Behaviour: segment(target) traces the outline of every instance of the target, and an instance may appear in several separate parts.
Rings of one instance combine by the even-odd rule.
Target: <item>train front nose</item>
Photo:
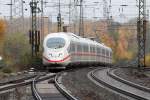
[[[69,57],[66,55],[68,54],[66,48],[67,48],[66,43],[67,43],[65,39],[61,37],[53,36],[55,37],[51,37],[45,40],[44,50],[43,57],[44,55],[43,59],[44,57],[43,61],[45,64],[46,65],[56,64],[61,65],[65,65],[67,60],[68,60]]]
[[[52,64],[58,64],[59,63],[60,64],[63,57],[63,53],[56,53],[50,52],[52,53],[48,53],[47,56],[48,57],[44,57],[47,63]]]
[[[47,57],[44,57],[44,60],[47,65],[53,64],[58,65],[66,65],[68,61],[70,56],[68,56],[63,53],[51,53],[53,52],[49,53]]]
[[[49,59],[51,63],[60,63],[62,58],[63,58],[63,54],[61,53],[49,53]]]

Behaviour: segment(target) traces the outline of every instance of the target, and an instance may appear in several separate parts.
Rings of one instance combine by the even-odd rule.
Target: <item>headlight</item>
[[[62,53],[59,53],[59,57],[62,56]]]
[[[52,57],[52,54],[51,53],[48,55]]]

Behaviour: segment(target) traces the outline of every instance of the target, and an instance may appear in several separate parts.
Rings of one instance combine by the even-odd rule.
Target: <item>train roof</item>
[[[46,36],[47,37],[49,37],[55,35],[56,36],[57,34],[58,38],[60,35],[62,37],[63,35],[65,39],[67,36],[70,41],[78,42],[87,43],[88,41],[89,44],[98,45],[102,47],[111,51],[112,51],[111,48],[105,45],[103,44],[105,43],[99,43],[96,41],[94,41],[88,38],[84,38],[73,33],[69,33],[68,31],[68,33],[64,32],[61,32],[57,33],[51,33]]]

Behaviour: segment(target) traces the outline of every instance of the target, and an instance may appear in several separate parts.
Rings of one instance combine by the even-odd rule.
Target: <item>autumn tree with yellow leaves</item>
[[[133,52],[129,50],[129,40],[132,34],[132,33],[129,32],[127,28],[123,27],[120,27],[118,32],[119,34],[118,41],[117,39],[117,43],[116,47],[117,45],[116,54],[119,59],[126,59],[131,60],[133,57]]]
[[[0,56],[2,53],[2,49],[3,45],[4,37],[6,30],[6,22],[2,19],[0,19]]]

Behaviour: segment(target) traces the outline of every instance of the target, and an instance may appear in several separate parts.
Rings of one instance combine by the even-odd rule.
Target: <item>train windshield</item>
[[[63,48],[65,45],[65,40],[63,38],[55,37],[54,38],[50,38],[48,39],[46,44],[48,48],[55,49]]]

